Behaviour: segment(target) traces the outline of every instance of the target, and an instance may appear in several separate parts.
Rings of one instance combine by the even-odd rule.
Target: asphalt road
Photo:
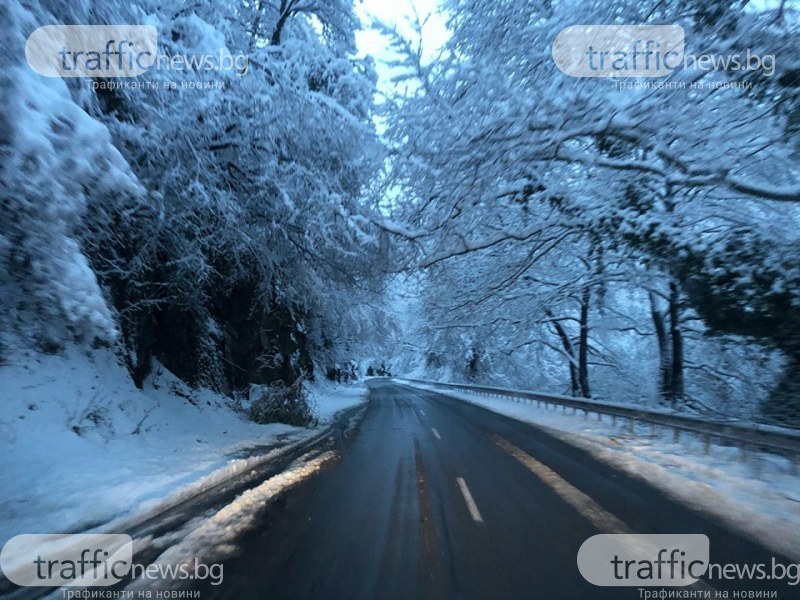
[[[241,542],[240,555],[224,564],[225,584],[202,589],[202,598],[273,599],[571,599],[640,598],[637,588],[600,588],[585,582],[577,570],[576,557],[580,545],[593,534],[626,531],[641,533],[704,533],[710,537],[712,563],[768,563],[772,553],[712,519],[675,502],[648,485],[611,468],[582,451],[530,426],[444,395],[377,380],[371,383],[370,402],[356,433],[339,448],[340,458],[331,466],[287,493],[265,511],[258,525]],[[799,597],[798,591],[781,584],[771,588],[763,582],[711,582],[716,590],[780,590],[779,598]]]

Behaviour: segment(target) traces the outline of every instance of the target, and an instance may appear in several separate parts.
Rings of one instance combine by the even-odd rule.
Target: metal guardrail
[[[679,442],[681,431],[699,436],[703,441],[706,453],[710,452],[710,445],[715,441],[740,448],[745,452],[762,451],[790,458],[793,473],[800,467],[800,431],[786,428],[737,421],[711,420],[672,412],[641,408],[629,405],[529,391],[462,384],[445,383],[426,380],[395,378],[396,381],[412,383],[494,397],[504,397],[542,406],[563,407],[564,412],[571,408],[573,414],[580,410],[586,418],[595,413],[600,420],[603,415],[611,416],[613,426],[621,418],[631,432],[635,431],[636,422],[650,424],[652,433],[659,427],[673,430],[673,441]]]

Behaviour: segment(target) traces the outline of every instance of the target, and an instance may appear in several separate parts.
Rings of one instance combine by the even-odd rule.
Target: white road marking
[[[503,438],[497,436],[494,442],[515,458],[552,489],[568,504],[603,532],[615,534],[633,533],[632,529],[618,518],[603,508],[589,496],[576,488],[551,469]]]
[[[439,433],[436,429],[437,428],[432,428],[432,432],[434,436],[435,436],[437,440],[441,440],[442,439]]]
[[[631,534],[635,532],[624,522],[603,508],[599,504],[586,494],[573,486],[554,471],[531,456],[510,442],[499,436],[495,436],[494,440],[497,445],[505,450],[527,468],[554,491],[569,505],[601,531],[613,534]],[[698,580],[688,588],[694,590],[701,590],[709,593],[717,591],[704,580]],[[641,553],[645,556],[653,555],[657,550],[649,547],[644,549],[630,544],[629,548],[632,553]]]
[[[475,522],[483,522],[483,519],[464,479],[458,476],[457,481],[471,516]]]
[[[419,411],[422,416],[425,416],[426,415],[425,411],[420,409],[420,411]]]

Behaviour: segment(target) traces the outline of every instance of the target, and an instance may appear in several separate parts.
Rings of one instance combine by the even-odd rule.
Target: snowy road
[[[302,598],[356,599],[389,598],[620,598],[640,598],[637,588],[597,588],[583,581],[575,565],[578,547],[596,533],[704,533],[711,539],[711,562],[744,564],[769,563],[772,553],[708,518],[678,504],[646,484],[614,470],[585,453],[530,426],[470,404],[434,393],[376,380],[371,383],[371,401],[356,434],[341,442],[339,460],[285,495],[267,510],[256,527],[241,541],[242,555],[225,563],[225,584],[204,589],[202,597],[275,599]],[[713,588],[732,590],[778,589],[780,599],[797,592],[783,583],[771,589],[762,582],[713,582]]]

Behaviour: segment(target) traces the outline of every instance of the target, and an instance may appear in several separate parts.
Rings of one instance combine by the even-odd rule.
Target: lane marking
[[[419,411],[422,416],[425,416],[426,414],[424,410],[420,409]]]
[[[586,494],[573,486],[554,471],[531,456],[510,442],[499,436],[494,436],[494,440],[497,445],[509,453],[558,494],[561,498],[600,530],[612,534],[631,534],[635,533],[627,524],[603,508],[599,504]],[[700,590],[708,593],[717,592],[706,580],[701,579],[685,588],[691,590]],[[641,552],[641,548],[627,544],[629,550]],[[646,553],[651,555],[658,551],[651,548],[644,548]]]
[[[432,428],[432,432],[434,436],[435,436],[437,440],[441,440],[442,439],[439,433],[436,429],[437,428]]]
[[[457,481],[471,516],[475,522],[483,522],[483,519],[464,479],[458,476]]]
[[[632,529],[621,520],[603,508],[594,500],[586,494],[573,486],[554,471],[502,437],[496,436],[494,442],[515,458],[580,514],[603,532],[615,534],[633,533]]]

